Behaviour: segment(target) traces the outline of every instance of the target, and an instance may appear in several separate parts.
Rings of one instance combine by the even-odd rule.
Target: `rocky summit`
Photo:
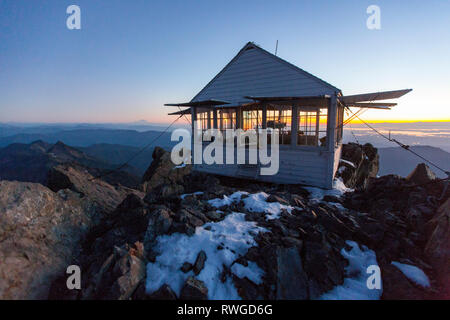
[[[96,179],[84,167],[66,163],[53,166],[47,175],[46,186],[37,183],[1,181],[0,187],[0,298],[73,299],[187,299],[287,299],[449,299],[450,279],[447,274],[450,258],[449,238],[450,190],[443,193],[445,181],[439,181],[426,165],[420,165],[407,179],[392,175],[377,177],[379,156],[376,149],[370,145],[345,144],[334,188],[330,190],[294,185],[278,185],[214,176],[192,171],[190,165],[176,166],[171,163],[169,152],[155,147],[152,161],[139,186],[130,188]],[[73,264],[81,267],[81,290],[69,290],[66,285],[66,267]]]

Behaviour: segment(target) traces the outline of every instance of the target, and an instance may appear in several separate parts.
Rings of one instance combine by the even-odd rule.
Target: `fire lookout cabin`
[[[328,189],[332,188],[335,175],[341,155],[344,122],[344,110],[351,107],[360,108],[371,108],[387,110],[397,104],[390,102],[373,103],[373,101],[398,98],[411,91],[411,89],[343,96],[341,90],[311,74],[266,51],[250,41],[238,53],[191,101],[186,103],[174,103],[165,105],[178,107],[179,111],[168,113],[172,115],[190,115],[194,134],[194,120],[199,124],[198,130],[204,131],[211,128],[220,130],[233,129],[254,130],[270,128],[279,132],[279,169],[276,175],[260,175],[260,165],[234,164],[220,164],[194,164],[193,169],[202,172],[275,183],[308,185]],[[203,148],[211,142],[203,141]],[[226,153],[224,146],[224,158]]]

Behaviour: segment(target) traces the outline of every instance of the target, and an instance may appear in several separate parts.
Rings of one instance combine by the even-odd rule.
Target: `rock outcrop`
[[[46,299],[50,285],[57,275],[66,271],[67,268],[81,252],[80,241],[92,225],[92,217],[97,214],[86,200],[81,198],[79,194],[67,189],[55,193],[42,185],[34,183],[0,181],[0,299]]]
[[[375,148],[370,144],[361,145],[354,143],[343,144],[342,150],[341,159],[338,169],[337,176],[341,178],[346,186],[350,188],[354,188],[363,189],[367,187],[368,179],[376,177],[379,169],[379,156],[376,148]]]
[[[450,276],[448,272],[450,269],[450,198],[448,198],[446,202],[441,205],[437,211],[436,216],[429,221],[426,226],[430,234],[425,249],[425,254],[428,258],[436,273],[436,276],[441,284],[442,290],[443,298],[448,299],[450,298]]]
[[[130,194],[138,195],[139,191],[119,186],[113,186],[101,180],[97,180],[84,168],[80,166],[63,164],[49,169],[48,187],[35,183],[0,181],[0,298],[13,299],[46,299],[50,285],[55,278],[65,273],[67,266],[80,263],[78,259],[83,250],[81,243],[91,230],[102,225],[104,220],[109,220],[109,214]]]
[[[154,190],[158,187],[166,187],[166,190],[161,190],[162,193],[167,195],[176,193],[180,194],[184,191],[180,186],[180,182],[182,182],[184,176],[190,173],[191,169],[191,165],[183,165],[177,166],[172,163],[170,153],[157,146],[154,150],[152,155],[153,159],[152,163],[144,174],[142,181],[141,187],[144,192],[149,192]]]
[[[350,250],[348,240],[361,250],[371,251],[381,269],[384,299],[423,299],[448,297],[448,276],[443,272],[449,268],[449,190],[444,201],[440,200],[444,182],[434,181],[425,187],[398,176],[376,177],[378,158],[375,148],[369,145],[346,147],[340,177],[356,191],[339,196],[334,191],[320,198],[309,196],[313,189],[290,185],[276,185],[229,178],[222,178],[191,171],[189,166],[174,166],[170,161],[170,154],[158,147],[153,154],[154,159],[145,176],[141,188],[145,193],[93,179],[91,174],[77,166],[57,165],[49,173],[49,189],[39,185],[0,185],[0,215],[8,223],[0,225],[0,232],[9,236],[0,240],[0,255],[7,253],[4,262],[0,258],[0,272],[9,272],[21,258],[32,265],[39,282],[53,280],[49,297],[56,299],[208,299],[214,295],[217,286],[228,286],[221,294],[237,295],[244,299],[317,299],[344,283],[346,278],[355,276],[342,252]],[[0,292],[13,298],[29,297],[23,293],[26,286],[34,286],[29,276],[20,282],[24,269],[19,268],[14,278],[0,277]],[[420,267],[430,279],[431,288],[420,287],[409,279],[393,265],[393,261]],[[82,290],[74,292],[66,288],[64,268],[69,264],[78,264],[83,271]],[[161,247],[161,239],[173,241],[182,239],[183,246],[175,250],[183,253],[174,261],[160,260],[169,247]],[[167,281],[155,282],[147,274],[149,265],[162,270],[158,275],[171,270]],[[42,297],[48,289],[38,292],[32,287],[33,297]],[[37,266],[37,257],[42,255],[48,264]],[[59,243],[61,234],[69,234],[64,245]],[[191,247],[190,240],[207,235]],[[232,225],[226,225],[227,219],[236,217]],[[13,219],[23,219],[24,228]],[[78,211],[67,213],[72,206]],[[27,225],[29,220],[38,222]],[[7,251],[12,246],[18,249]],[[52,250],[59,254],[55,257]]]

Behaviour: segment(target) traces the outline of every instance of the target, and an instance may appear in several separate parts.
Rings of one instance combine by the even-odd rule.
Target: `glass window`
[[[327,124],[327,109],[300,109],[298,116],[298,134],[297,143],[298,145],[319,146],[323,146],[326,144]]]
[[[291,131],[292,115],[292,111],[291,107],[285,107],[279,106],[281,107],[268,107],[267,112],[267,128],[271,128],[279,131],[280,144],[291,144]]]

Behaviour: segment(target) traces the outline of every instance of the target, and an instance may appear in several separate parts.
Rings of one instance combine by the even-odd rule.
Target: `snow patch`
[[[257,212],[266,213],[266,219],[269,220],[278,219],[283,209],[287,210],[288,213],[291,213],[294,207],[280,204],[279,202],[268,202],[266,201],[269,195],[264,192],[258,192],[260,193],[251,194],[243,200],[244,204],[245,204],[245,208],[251,212]]]
[[[392,261],[391,264],[398,268],[406,277],[415,283],[423,287],[430,287],[430,283],[429,279],[425,273],[419,268],[415,266],[394,261]]]
[[[193,271],[183,273],[180,269],[184,262],[194,263],[197,256],[202,249],[207,256],[203,270],[195,277],[204,282],[208,290],[208,299],[240,299],[232,280],[228,277],[224,283],[219,280],[224,266],[229,267],[240,256],[245,255],[249,248],[258,245],[253,237],[260,232],[264,232],[268,230],[257,226],[256,222],[246,221],[243,213],[233,212],[219,222],[212,222],[196,228],[195,234],[191,236],[185,234],[175,233],[171,235],[162,235],[157,238],[157,243],[154,249],[158,254],[155,263],[147,263],[147,273],[146,292],[151,293],[157,290],[164,284],[168,284],[179,297],[183,285],[187,278],[194,275]],[[238,273],[237,276],[245,276],[254,281],[260,281],[263,271],[255,264],[249,263],[248,267],[233,266],[234,272]],[[220,245],[222,249],[218,249]]]
[[[341,251],[341,255],[348,260],[349,264],[346,268],[346,272],[347,276],[344,280],[343,284],[322,295],[319,299],[324,300],[378,300],[382,294],[382,289],[369,289],[367,286],[367,280],[369,275],[367,272],[367,268],[372,265],[378,265],[375,252],[369,249],[365,246],[362,246],[362,251],[356,242],[352,241],[345,241],[351,248],[348,252],[344,247]]]
[[[322,200],[324,196],[328,195],[330,196],[341,197],[344,193],[349,192],[353,192],[354,190],[355,189],[347,188],[340,177],[333,180],[333,186],[331,190],[323,189],[315,187],[306,187],[304,188],[310,192],[310,199],[316,201],[320,201]]]
[[[258,265],[254,262],[249,261],[247,267],[239,263],[236,263],[232,265],[231,270],[233,274],[242,279],[246,276],[249,280],[258,285],[262,283],[262,277],[264,273],[263,270],[258,267]]]
[[[353,167],[354,168],[356,168],[356,165],[352,162],[344,159],[340,159],[340,163],[341,162],[345,163]]]
[[[218,208],[231,205],[232,203],[239,202],[241,199],[243,195],[248,195],[248,193],[243,191],[238,191],[229,196],[224,195],[223,199],[218,198],[214,199],[208,201],[208,203],[217,208]]]

